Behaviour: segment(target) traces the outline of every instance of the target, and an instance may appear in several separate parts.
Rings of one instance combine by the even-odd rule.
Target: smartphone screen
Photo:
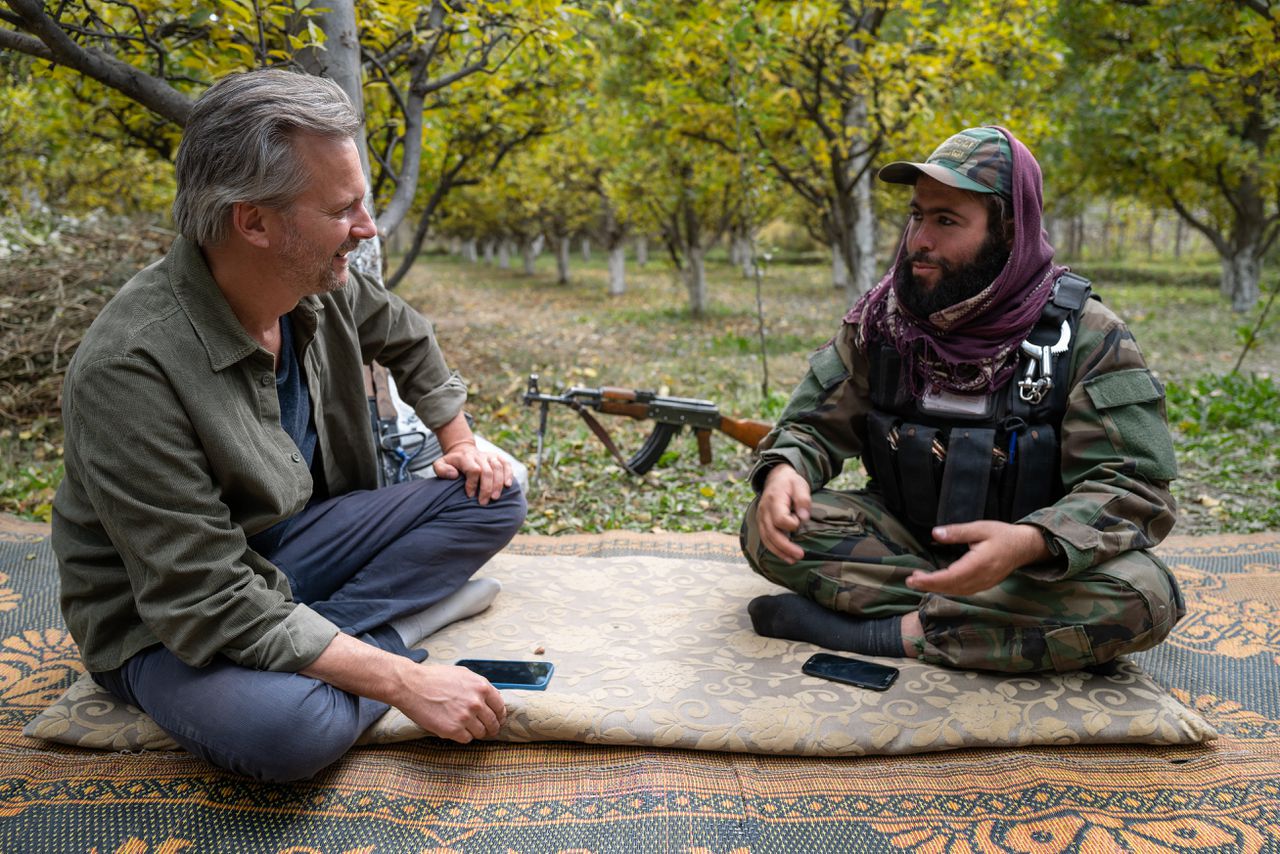
[[[468,659],[458,661],[457,665],[469,669],[488,680],[497,688],[510,688],[534,690],[544,690],[554,670],[554,664],[544,661],[530,661]]]
[[[898,669],[873,662],[825,653],[818,653],[810,657],[802,667],[802,671],[808,675],[878,691],[887,690],[894,682],[900,673]]]

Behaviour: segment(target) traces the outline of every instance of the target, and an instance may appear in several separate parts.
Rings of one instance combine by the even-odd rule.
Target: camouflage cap
[[[878,174],[881,180],[889,183],[914,184],[921,173],[925,174],[946,185],[980,193],[998,193],[1006,198],[1011,198],[1012,176],[1012,156],[1009,142],[1001,132],[994,128],[983,127],[967,129],[950,137],[935,150],[924,163],[901,161],[891,163],[882,168]]]

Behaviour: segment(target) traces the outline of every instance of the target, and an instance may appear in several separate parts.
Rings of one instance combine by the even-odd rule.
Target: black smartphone
[[[887,690],[894,682],[900,673],[898,669],[873,662],[825,653],[818,653],[811,656],[802,666],[802,671],[808,675],[878,691]]]
[[[481,659],[466,659],[457,661],[457,665],[469,669],[488,680],[497,688],[504,688],[534,690],[545,690],[554,670],[552,662],[542,661],[493,660]]]

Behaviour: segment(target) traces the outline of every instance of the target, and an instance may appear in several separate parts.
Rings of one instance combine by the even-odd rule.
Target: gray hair
[[[226,237],[231,206],[240,201],[275,207],[287,206],[301,193],[310,177],[293,149],[292,136],[310,134],[328,138],[354,138],[363,125],[346,94],[332,80],[278,69],[267,69],[229,75],[216,83],[194,104],[176,158],[177,191],[173,205],[174,225],[183,236],[201,246],[216,245]]]

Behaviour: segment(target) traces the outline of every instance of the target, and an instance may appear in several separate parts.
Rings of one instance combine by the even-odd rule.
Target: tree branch
[[[44,43],[33,37],[5,29],[0,29],[0,49],[11,50],[51,62],[56,62],[54,55]]]
[[[1272,16],[1270,3],[1264,2],[1261,0],[1236,0],[1236,4],[1241,7],[1255,12],[1263,17],[1264,19],[1271,20]]]
[[[1182,202],[1168,185],[1162,185],[1162,189],[1177,213],[1189,224],[1198,231],[1205,235],[1223,257],[1229,255],[1229,247],[1226,241],[1218,231],[1196,217]]]
[[[164,118],[182,127],[185,123],[192,107],[192,100],[161,79],[152,76],[97,49],[80,47],[65,34],[54,20],[46,15],[39,0],[3,0],[22,20],[24,26],[44,44],[50,55],[44,58],[67,67],[118,91]]]

